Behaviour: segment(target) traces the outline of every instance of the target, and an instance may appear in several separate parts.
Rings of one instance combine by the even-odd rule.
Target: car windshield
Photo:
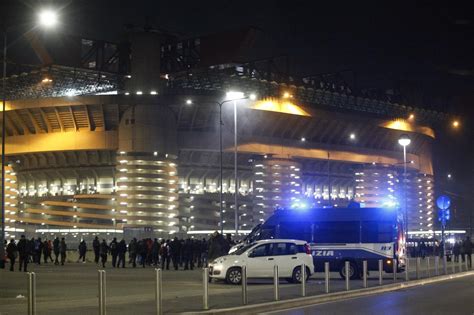
[[[234,252],[233,251],[232,255],[240,255],[242,254],[250,248],[256,244],[254,243],[249,244],[245,245]]]

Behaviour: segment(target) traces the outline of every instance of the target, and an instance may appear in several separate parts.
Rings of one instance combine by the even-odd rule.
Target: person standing
[[[107,261],[107,256],[109,251],[109,247],[107,244],[105,239],[104,238],[102,242],[100,245],[99,252],[101,259],[102,267],[105,268],[105,264]]]
[[[189,269],[193,270],[194,265],[193,260],[193,249],[192,242],[190,238],[187,238],[184,244],[183,251],[184,266],[184,270],[188,270]]]
[[[62,239],[61,237],[60,248],[59,248],[61,259],[61,265],[64,265],[66,259],[67,247],[64,236]]]
[[[117,238],[116,240],[115,236],[110,244],[109,249],[110,247],[110,251],[112,258],[112,267],[116,267],[118,252],[118,250],[117,245],[118,247]]]
[[[170,258],[170,248],[165,240],[162,240],[161,247],[160,246],[161,265],[161,269],[164,270],[165,268],[165,263],[166,265],[166,270],[169,270]]]
[[[54,261],[52,257],[52,253],[53,247],[52,249],[52,244],[51,240],[48,240],[47,244],[48,246],[47,245],[48,249],[48,258],[51,262],[55,262]]]
[[[169,247],[171,259],[172,259],[174,268],[176,270],[178,270],[179,266],[179,260],[181,244],[176,236],[170,243]]]
[[[123,269],[124,267],[125,269],[125,256],[127,249],[126,243],[124,239],[123,239],[118,243],[117,248],[118,256],[117,267],[119,269],[121,264]]]
[[[100,249],[100,242],[97,236],[94,239],[92,244],[94,253],[94,260],[95,264],[99,265],[99,259],[100,253],[99,255]]]
[[[55,256],[55,260],[54,264],[57,265],[59,265],[59,261],[60,245],[60,241],[58,237],[56,237],[53,242],[53,249]]]
[[[81,241],[78,247],[79,254],[78,263],[82,257],[82,262],[85,263],[86,254],[87,250],[87,245],[85,241],[86,240],[81,240]]]
[[[48,251],[49,251],[48,244],[47,240],[46,239],[43,243],[43,258],[45,265],[48,261],[48,258],[50,255]]]
[[[138,247],[140,258],[140,264],[141,264],[144,269],[145,267],[147,255],[147,246],[145,238],[138,242]]]
[[[152,259],[152,263],[154,267],[158,266],[159,260],[159,253],[160,245],[157,238],[155,238],[153,242],[151,251]]]
[[[19,256],[19,270],[22,271],[22,268],[26,273],[27,271],[27,267],[29,256],[31,250],[30,247],[29,242],[30,241],[26,240],[25,235],[21,235],[20,241],[19,241],[17,245]]]
[[[201,242],[201,261],[202,267],[207,267],[208,259],[208,243],[204,237]]]
[[[41,263],[41,257],[43,250],[43,243],[40,237],[36,240],[35,239],[34,256],[34,260],[36,264],[40,265]]]
[[[130,241],[128,251],[129,249],[129,263],[133,263],[132,264],[135,269],[136,265],[136,261],[138,248],[137,248],[138,246],[136,238],[134,238]]]
[[[13,238],[12,238],[8,244],[6,250],[7,256],[10,261],[10,271],[14,272],[14,267],[16,259],[18,255],[18,249],[16,244]]]

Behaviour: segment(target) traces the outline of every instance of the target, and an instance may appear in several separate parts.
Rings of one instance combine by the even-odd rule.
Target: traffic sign
[[[451,204],[451,198],[445,195],[442,195],[437,198],[436,203],[439,209],[445,210],[449,208]]]

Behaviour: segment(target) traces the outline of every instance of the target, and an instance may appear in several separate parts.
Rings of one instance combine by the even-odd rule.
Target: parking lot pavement
[[[71,263],[64,266],[45,265],[37,266],[32,264],[30,270],[37,273],[37,308],[39,314],[97,314],[97,301],[98,284],[97,265],[90,263]],[[120,269],[106,268],[107,274],[107,309],[113,314],[152,314],[154,309],[155,275],[154,268],[137,268]],[[175,313],[201,310],[202,304],[202,271],[196,269],[192,271],[175,270],[163,271],[163,294],[165,313]],[[17,296],[26,296],[27,291],[26,273],[0,270],[0,314],[21,314],[26,312],[26,299]],[[212,283],[209,287],[209,302],[211,308],[221,308],[241,305],[241,286],[226,285],[222,282]],[[273,296],[272,280],[256,280],[250,279],[248,288],[249,304],[272,301]],[[307,295],[323,294],[324,290],[323,274],[318,273],[311,278],[307,285]],[[280,287],[282,300],[300,296],[300,285],[286,283],[282,278]],[[345,285],[337,273],[331,273],[331,292],[345,290]],[[369,279],[369,287],[378,285],[377,273],[372,272]],[[362,280],[351,281],[351,289],[362,288]],[[384,274],[384,283],[393,283],[391,274]],[[404,278],[403,274],[399,274],[400,282]]]

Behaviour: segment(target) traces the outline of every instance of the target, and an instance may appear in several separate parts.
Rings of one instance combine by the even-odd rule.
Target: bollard
[[[465,254],[465,270],[468,271],[469,271],[468,264],[468,256],[469,258],[468,254]]]
[[[458,258],[459,266],[459,272],[462,272],[463,270],[463,259],[462,261],[463,256],[461,255],[460,254]]]
[[[36,315],[36,274],[33,272],[28,272],[28,315]]]
[[[209,308],[208,300],[209,296],[209,268],[205,267],[207,268],[203,268],[203,308],[204,310],[208,310]]]
[[[396,282],[397,280],[398,271],[398,267],[397,260],[396,259],[392,259],[393,275],[393,281]]]
[[[415,270],[416,275],[416,279],[420,279],[420,271],[421,261],[420,257],[417,257],[416,260],[416,266]]]
[[[428,279],[430,276],[430,257],[426,257],[426,262],[427,270],[426,268],[427,274]]]
[[[349,261],[345,261],[345,280],[346,290],[348,291],[350,290],[350,286],[349,281],[350,277],[349,273],[350,269],[350,263]]]
[[[439,256],[435,256],[434,258],[435,272],[435,276],[439,276]]]
[[[325,262],[325,292],[328,293],[329,293],[330,289],[330,283],[329,285],[330,277],[330,267],[329,262]]]
[[[277,301],[279,300],[279,278],[278,265],[274,265],[274,278],[273,276],[274,284],[274,300]]]
[[[156,310],[156,314],[159,315],[163,314],[162,297],[162,270],[158,268],[156,269],[155,270],[156,274],[155,291],[155,301],[156,305],[155,306]]]
[[[382,285],[383,281],[382,275],[383,269],[383,260],[378,260],[378,264],[379,280],[379,285]]]
[[[405,281],[409,281],[410,277],[409,279],[409,267],[410,263],[408,262],[410,261],[408,257],[406,257],[405,268]]]
[[[99,306],[99,315],[105,315],[106,313],[106,276],[105,270],[98,270],[99,290],[98,294]]]
[[[455,266],[454,255],[452,255],[451,258],[451,265],[452,273],[453,273],[457,272],[455,270]]]
[[[366,288],[368,287],[367,274],[367,261],[364,260],[363,263],[363,287]]]
[[[305,264],[302,264],[301,267],[301,293],[302,297],[305,297],[306,295],[306,268]]]
[[[243,305],[247,305],[248,301],[247,296],[247,279],[246,270],[246,266],[242,266],[242,281],[241,279],[242,287],[242,303]]]
[[[445,255],[443,255],[443,271],[446,276],[448,274],[447,267],[447,256]]]
[[[473,265],[474,258],[474,254],[471,254],[470,257],[470,264],[471,270],[474,270],[474,263]]]

